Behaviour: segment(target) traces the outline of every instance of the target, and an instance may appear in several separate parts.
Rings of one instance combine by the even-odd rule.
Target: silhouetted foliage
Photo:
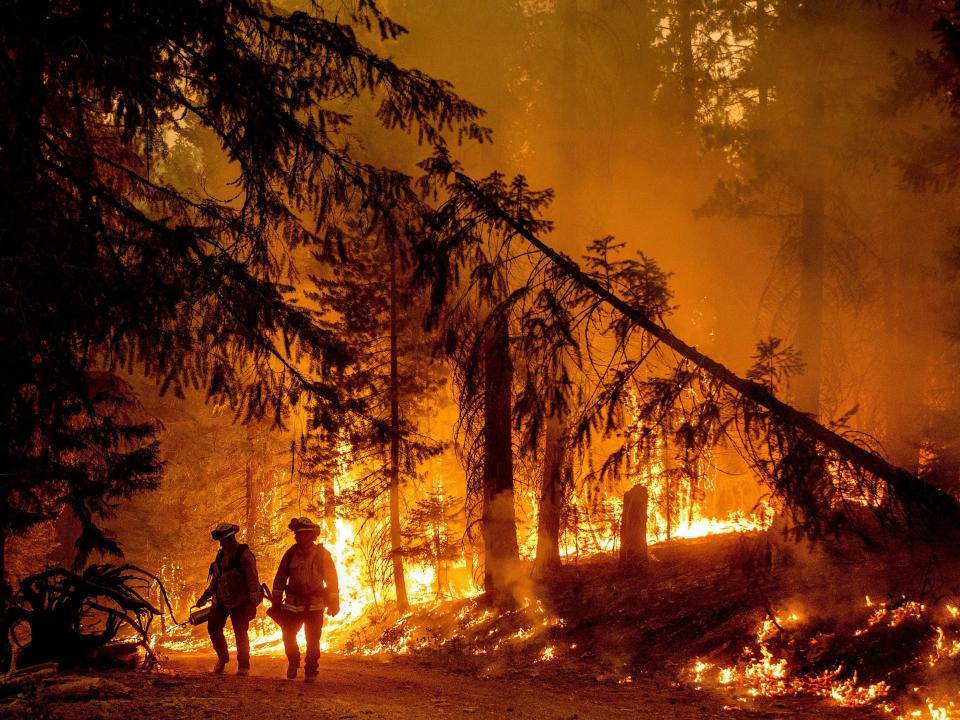
[[[357,483],[340,498],[349,514],[370,515],[390,485],[389,448],[391,437],[391,332],[390,328],[391,280],[396,285],[397,319],[396,347],[398,370],[396,381],[399,405],[400,467],[403,479],[411,477],[422,463],[440,450],[441,446],[418,428],[446,378],[440,360],[433,357],[434,338],[423,331],[422,320],[427,299],[422,291],[411,286],[410,247],[408,237],[400,228],[393,237],[354,237],[342,260],[327,273],[313,277],[314,288],[308,295],[330,313],[325,325],[349,347],[354,362],[342,377],[342,390],[363,406],[363,412],[353,414],[348,421],[331,432],[323,433],[320,427],[311,434],[327,448],[338,440],[349,443],[349,461],[360,475]],[[396,276],[391,279],[391,243],[397,253]]]
[[[568,309],[582,327],[592,315],[607,316],[608,333],[623,322],[597,388],[578,424],[578,439],[589,442],[594,429],[602,428],[605,434],[623,433],[623,442],[606,463],[601,474],[620,473],[632,447],[651,443],[659,431],[668,435],[686,477],[695,478],[700,474],[691,466],[727,440],[792,515],[798,532],[817,539],[850,529],[865,539],[877,538],[877,530],[902,530],[936,543],[960,526],[960,507],[956,499],[883,460],[872,438],[845,427],[856,407],[826,427],[777,399],[768,387],[786,379],[802,367],[795,352],[774,339],[760,344],[751,378],[741,379],[722,365],[679,340],[643,304],[627,302],[604,284],[603,275],[585,270],[544,243],[500,202],[463,174],[457,174],[458,184],[449,191],[476,210],[477,220],[508,227],[530,242],[555,268],[560,279],[583,304]],[[586,335],[587,344],[596,339],[593,333]]]
[[[447,588],[446,569],[449,563],[462,555],[462,499],[445,495],[442,491],[434,490],[419,500],[410,511],[403,531],[404,547],[404,555],[418,562],[428,565],[434,569],[437,597],[441,596]]]
[[[0,374],[0,540],[50,516],[66,503],[82,520],[81,556],[91,550],[119,551],[95,524],[119,497],[155,485],[159,474],[154,422],[135,417],[133,400],[115,389],[106,393],[104,377],[135,370],[178,396],[195,389],[242,420],[266,416],[282,428],[287,405],[311,398],[315,423],[332,427],[361,406],[342,393],[337,377],[352,360],[344,342],[293,296],[296,247],[307,244],[335,263],[345,216],[376,227],[380,208],[414,194],[404,174],[365,162],[343,134],[356,103],[371,103],[380,124],[441,146],[448,135],[483,142],[489,133],[476,122],[482,111],[453,93],[450,85],[415,70],[404,70],[370,48],[405,32],[370,0],[304,3],[304,10],[285,11],[264,0],[208,0],[172,6],[166,2],[4,0],[0,5],[0,95],[0,291],[2,354]],[[205,150],[207,164],[223,166],[232,178],[220,197],[201,186],[187,187],[155,170],[188,134]]]
[[[96,662],[97,651],[116,638],[121,629],[132,630],[136,644],[143,648],[149,660],[156,662],[150,643],[149,633],[152,621],[170,607],[160,581],[150,573],[133,566],[91,565],[79,574],[58,567],[23,579],[14,610],[13,637],[18,637],[17,628],[22,622],[29,627],[29,638],[21,648],[18,658],[18,666],[25,667],[45,662],[57,662],[64,668],[88,665]],[[145,597],[154,585],[159,585],[164,607],[157,608]]]

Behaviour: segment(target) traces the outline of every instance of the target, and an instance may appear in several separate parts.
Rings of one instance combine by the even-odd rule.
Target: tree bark
[[[390,540],[393,576],[398,609],[402,612],[407,610],[409,606],[403,567],[399,488],[400,482],[400,427],[399,404],[398,341],[398,329],[397,254],[396,241],[391,238],[390,245],[390,372],[389,400],[390,404],[390,461],[389,474]]]
[[[692,9],[692,0],[677,0],[677,29],[681,91],[681,116],[682,122],[690,126],[694,125],[696,121],[697,106],[696,87],[696,73],[693,48],[694,20]]]
[[[563,165],[575,168],[578,163],[578,147],[580,119],[582,113],[578,83],[579,72],[578,68],[579,0],[558,0],[557,11],[561,25],[561,55],[559,67],[558,87],[560,91],[559,128],[563,136],[561,140],[560,154]],[[566,178],[572,182],[574,178]]]
[[[756,15],[756,39],[754,53],[754,72],[758,74],[758,103],[761,113],[761,119],[765,120],[765,114],[768,103],[769,90],[763,55],[765,49],[768,18],[765,0],[757,0]]]
[[[327,533],[326,542],[331,544],[336,542],[336,481],[335,473],[332,469],[321,473],[320,482],[320,491],[323,510],[324,521]],[[339,442],[325,434],[320,442],[333,443],[333,453],[339,453]]]
[[[911,319],[923,311],[918,296],[911,288],[922,286],[915,249],[907,238],[911,238],[910,218],[901,218],[894,190],[891,185],[883,203],[884,210],[881,222],[883,227],[883,257],[885,300],[884,307],[887,335],[883,357],[883,408],[887,426],[883,435],[887,452],[892,461],[914,473],[920,471],[920,438],[925,422],[921,416],[919,399],[924,395],[922,380],[930,362],[930,346],[917,336],[922,332]]]
[[[588,173],[581,144],[583,121],[583,95],[581,91],[579,61],[579,34],[580,19],[579,0],[557,0],[556,12],[559,23],[559,61],[556,68],[556,80],[558,110],[556,160],[558,202],[554,209],[558,230],[571,238],[586,231],[585,217],[581,210],[583,203],[583,176]]]
[[[12,669],[13,651],[13,646],[10,640],[10,607],[12,595],[12,591],[7,579],[6,558],[6,549],[8,536],[7,527],[8,522],[5,512],[0,512],[0,673],[8,672]]]
[[[557,572],[561,566],[559,542],[560,530],[560,514],[565,488],[565,477],[567,462],[565,423],[562,416],[550,418],[547,423],[545,444],[543,477],[540,491],[538,509],[537,546],[534,564],[534,576],[545,577]]]
[[[518,580],[519,556],[514,505],[512,442],[512,367],[506,321],[501,319],[494,323],[484,341],[484,437],[482,530],[484,545],[484,590],[495,604],[510,604],[512,597],[511,590]]]
[[[679,489],[676,482],[675,460],[671,446],[670,439],[672,424],[668,419],[668,429],[663,438],[662,453],[663,481],[661,495],[665,525],[665,535],[667,542],[672,539],[674,526],[677,520],[674,511],[678,506]]]
[[[257,520],[257,510],[259,506],[259,494],[260,484],[258,480],[262,471],[261,462],[261,446],[254,420],[247,427],[248,454],[245,466],[245,506],[243,530],[247,544],[253,545],[254,539],[254,530]]]
[[[930,485],[903,469],[893,465],[880,456],[829,429],[807,414],[781,401],[761,385],[740,377],[723,365],[684,342],[666,328],[660,325],[640,307],[632,305],[583,271],[575,261],[546,244],[484,194],[467,175],[455,173],[462,187],[476,197],[484,208],[523,237],[548,258],[568,277],[581,287],[588,290],[629,319],[662,344],[688,360],[745,399],[769,411],[781,421],[802,432],[811,440],[819,443],[853,465],[883,481],[893,497],[899,501],[914,520],[922,522],[931,538],[945,527],[952,529],[960,528],[960,504],[953,496]]]
[[[815,77],[809,100],[809,110],[805,129],[808,165],[803,171],[800,262],[801,267],[797,345],[805,361],[805,370],[796,383],[797,408],[816,417],[820,414],[820,395],[822,375],[825,264],[825,193],[823,137],[824,98],[821,80]]]

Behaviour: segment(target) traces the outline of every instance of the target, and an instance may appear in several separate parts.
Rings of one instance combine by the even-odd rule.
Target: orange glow
[[[780,657],[770,643],[779,633],[778,626],[791,631],[797,630],[804,620],[798,612],[784,612],[782,618],[764,619],[757,630],[754,643],[744,648],[741,661],[736,666],[722,667],[698,659],[688,669],[689,678],[698,688],[712,678],[718,685],[742,689],[752,696],[770,697],[807,694],[827,698],[842,706],[872,706],[894,715],[899,720],[918,718],[925,720],[949,720],[959,718],[956,693],[934,698],[919,687],[912,688],[911,693],[922,707],[909,710],[900,709],[893,701],[902,699],[892,697],[893,688],[884,681],[863,684],[859,681],[855,672],[845,678],[841,678],[844,668],[840,666],[819,675],[795,676],[786,657]],[[852,633],[857,637],[875,626],[894,627],[911,618],[920,620],[928,607],[916,601],[901,602],[891,607],[887,603],[874,601],[866,594],[865,607],[871,611],[863,626]],[[960,630],[934,626],[936,635],[929,653],[918,660],[930,668],[936,667],[942,660],[960,656]],[[956,618],[956,605],[946,604],[942,608],[950,618]]]

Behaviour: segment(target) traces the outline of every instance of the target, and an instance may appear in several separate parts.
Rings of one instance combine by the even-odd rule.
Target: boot
[[[298,665],[289,664],[286,674],[287,679],[296,679],[298,672]]]
[[[309,674],[305,673],[304,682],[307,683],[313,683],[316,681],[317,677],[317,673],[315,673]]]
[[[215,664],[213,668],[212,672],[216,674],[222,674],[228,661],[223,659],[218,659]]]

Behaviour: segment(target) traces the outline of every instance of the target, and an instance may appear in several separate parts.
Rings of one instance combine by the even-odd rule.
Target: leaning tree
[[[903,533],[941,546],[951,543],[960,529],[960,499],[885,460],[870,438],[847,427],[847,418],[837,418],[829,426],[780,400],[777,393],[801,365],[795,353],[774,340],[759,343],[754,365],[744,378],[679,338],[664,323],[658,309],[664,297],[653,282],[623,283],[607,274],[608,263],[591,263],[585,268],[545,242],[506,202],[507,198],[458,171],[441,153],[433,165],[435,183],[446,165],[448,203],[474,222],[487,224],[510,237],[524,240],[547,261],[549,271],[563,279],[570,307],[580,312],[559,311],[553,303],[542,308],[557,322],[567,325],[566,337],[572,337],[572,327],[597,312],[609,313],[618,338],[621,363],[608,379],[601,377],[599,401],[587,404],[577,432],[586,438],[592,427],[612,426],[611,414],[620,411],[627,386],[632,383],[640,398],[636,415],[660,422],[668,412],[688,401],[676,439],[691,453],[710,449],[726,439],[731,441],[791,514],[799,532],[817,540],[843,530],[854,530],[867,539],[878,529]],[[662,361],[661,367],[637,380],[637,374],[648,367],[656,350]],[[631,354],[631,336],[639,340],[640,354]]]

